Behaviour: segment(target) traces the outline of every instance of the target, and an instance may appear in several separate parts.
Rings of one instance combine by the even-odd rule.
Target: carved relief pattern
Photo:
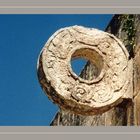
[[[90,103],[90,101],[87,97],[89,96],[89,91],[85,88],[81,86],[76,86],[71,94],[72,97],[79,102],[79,101],[85,103]]]
[[[113,104],[117,104],[116,102],[121,98],[124,93],[122,91],[124,85],[127,81],[126,80],[128,60],[128,54],[123,45],[117,38],[112,35],[96,29],[90,29],[78,26],[73,26],[71,27],[65,28],[58,31],[49,39],[42,51],[42,62],[41,60],[43,70],[45,75],[45,79],[50,82],[50,87],[54,89],[57,95],[58,95],[56,100],[55,98],[55,102],[64,108],[80,114],[96,114],[98,109],[101,111],[108,109],[108,105]],[[81,80],[80,78],[75,76],[75,75],[71,69],[70,61],[73,54],[76,50],[84,49],[90,54],[87,54],[81,51],[85,57],[90,57],[91,60],[95,61],[101,70],[100,74],[92,81]],[[80,51],[75,54],[74,58],[80,56]],[[61,104],[62,100],[65,101]],[[82,110],[79,109],[82,107]]]

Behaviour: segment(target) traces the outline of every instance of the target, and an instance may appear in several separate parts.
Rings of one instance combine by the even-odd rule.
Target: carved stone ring
[[[45,45],[40,54],[38,61],[38,75],[39,81],[43,89],[48,96],[54,103],[58,104],[61,108],[72,112],[77,114],[88,115],[100,114],[108,110],[122,101],[124,97],[130,97],[127,92],[130,92],[129,86],[131,82],[130,81],[130,68],[128,67],[129,59],[128,61],[129,56],[127,51],[122,43],[114,36],[108,33],[95,29],[87,28],[79,26],[73,26],[58,30],[57,32],[52,35]],[[71,60],[82,57],[86,59],[95,65],[97,69],[96,76],[94,79],[88,80],[82,78],[76,75],[73,71],[71,65]]]

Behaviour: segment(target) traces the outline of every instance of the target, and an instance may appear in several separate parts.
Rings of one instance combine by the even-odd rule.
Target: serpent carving
[[[57,104],[62,108],[70,111],[77,114],[90,115],[98,114],[106,111],[115,105],[121,102],[124,91],[128,88],[125,86],[129,86],[126,78],[128,74],[128,60],[129,56],[127,51],[121,41],[114,36],[108,33],[95,29],[91,28],[87,28],[80,26],[73,26],[65,28],[59,30],[51,36],[40,53],[38,61],[38,75],[39,81],[43,89],[48,96],[53,102]],[[97,75],[94,79],[88,80],[83,79],[74,73],[71,67],[71,60],[80,57],[84,58],[90,61],[96,66],[98,71]]]

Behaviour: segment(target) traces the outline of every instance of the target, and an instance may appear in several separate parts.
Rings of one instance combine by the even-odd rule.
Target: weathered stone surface
[[[39,80],[44,90],[47,94],[51,100],[58,104],[61,108],[77,114],[92,115],[96,114],[100,114],[108,110],[114,106],[118,104],[125,98],[132,98],[132,94],[127,95],[131,91],[127,89],[129,88],[131,83],[130,80],[130,67],[128,67],[128,60],[129,56],[124,46],[116,37],[112,35],[96,29],[86,28],[79,26],[74,26],[65,28],[58,31],[49,39],[42,51],[40,55],[38,66],[38,74]],[[71,60],[78,57],[82,57],[89,60],[91,62],[97,67],[96,78],[89,80],[82,79],[73,72],[70,64]]]
[[[135,41],[134,56],[134,80],[133,78],[134,82],[134,124],[136,125],[140,125],[140,15],[135,15],[134,18],[134,24],[136,32]]]
[[[58,111],[57,115],[55,117],[52,121],[50,125],[53,126],[57,125],[58,126],[104,126],[124,126],[129,125],[127,126],[134,125],[139,125],[140,116],[139,109],[139,104],[140,101],[137,95],[134,100],[132,99],[128,100],[123,99],[122,103],[114,107],[108,111],[102,114],[98,115],[87,116],[83,115],[78,115],[67,112],[63,110],[62,109]],[[116,36],[127,46],[128,38],[126,41],[127,36],[126,32],[123,30],[122,30],[124,25],[124,21],[121,17],[123,16],[121,15],[115,15],[112,19],[111,21],[106,29],[106,31],[115,35]],[[85,78],[90,80],[94,73],[94,66],[90,63],[88,62],[86,66],[83,70],[80,76]],[[135,15],[135,27],[137,32],[135,36],[135,38],[137,38],[136,44],[138,44],[139,40],[139,29],[140,17],[139,15]],[[133,58],[133,51],[132,46],[129,46],[125,48],[127,48],[130,55],[129,54],[129,59],[132,60]],[[136,75],[137,75],[137,73],[134,66],[133,74]],[[131,90],[129,91],[134,91],[135,93],[135,87],[134,88],[130,86]],[[134,77],[133,85],[136,86],[135,78]],[[133,76],[136,77],[137,79],[137,76]],[[139,58],[136,59],[139,60]],[[135,119],[135,123],[134,121]]]

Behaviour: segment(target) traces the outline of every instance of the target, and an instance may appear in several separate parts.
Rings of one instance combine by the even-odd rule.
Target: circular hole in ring
[[[98,81],[103,77],[104,73],[103,66],[104,68],[104,61],[102,56],[100,52],[95,48],[91,49],[92,48],[81,48],[77,49],[72,53],[70,61],[71,62],[70,65],[70,70],[72,74],[74,77],[79,79],[80,81],[88,83],[96,82]],[[82,69],[80,74],[80,68]]]

